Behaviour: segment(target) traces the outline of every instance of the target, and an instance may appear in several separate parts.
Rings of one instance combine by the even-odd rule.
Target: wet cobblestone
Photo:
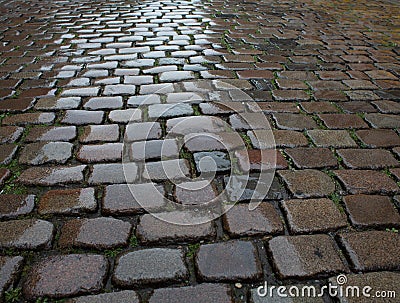
[[[269,285],[320,285],[340,273],[348,274],[349,280],[391,288],[400,265],[398,256],[399,200],[400,112],[399,23],[397,2],[381,0],[352,2],[346,1],[229,1],[225,0],[139,1],[0,1],[0,294],[0,302],[17,293],[19,302],[168,302],[265,302],[255,291],[267,278]],[[227,213],[208,220],[207,216],[218,209],[203,212],[204,202],[215,200],[220,208],[238,202]],[[171,221],[184,218],[190,225],[174,225]],[[262,203],[252,211],[250,198]],[[238,184],[245,185],[243,193],[237,194]],[[269,187],[265,196],[257,185]],[[326,295],[325,301],[342,300]],[[212,182],[204,179],[215,172]]]

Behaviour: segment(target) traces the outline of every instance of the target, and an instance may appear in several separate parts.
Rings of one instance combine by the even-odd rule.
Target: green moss
[[[129,243],[129,245],[133,248],[137,247],[138,245],[138,240],[136,236],[134,235],[130,238]]]
[[[19,286],[18,288],[14,288],[9,290],[5,292],[5,302],[8,303],[19,302],[21,298],[22,292],[22,290]]]
[[[116,248],[118,249],[109,250],[105,250],[104,252],[105,256],[109,257],[114,258],[119,254],[123,251],[122,250],[121,248]]]
[[[199,250],[200,246],[200,244],[198,243],[194,244],[192,244],[188,245],[188,248],[187,257],[191,258],[194,257],[195,253]]]

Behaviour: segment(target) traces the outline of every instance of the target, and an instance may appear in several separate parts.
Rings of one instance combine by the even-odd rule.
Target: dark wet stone
[[[294,200],[283,201],[282,206],[285,212],[291,233],[300,233],[323,232],[333,231],[347,226],[347,222],[345,214],[341,212],[331,200],[325,198],[321,199],[306,199],[302,200],[298,199]]]
[[[155,248],[153,249],[146,249],[132,252],[122,255],[117,261],[115,270],[113,276],[114,283],[122,287],[137,286],[142,285],[162,283],[164,284],[174,282],[179,282],[187,278],[188,274],[188,270],[185,265],[183,253],[180,249]]]
[[[51,245],[51,241],[53,237],[54,227],[52,223],[45,221],[41,220],[29,219],[24,220],[16,220],[10,221],[0,222],[0,247],[3,248],[30,249],[34,249],[47,248]]]
[[[103,212],[107,214],[117,215],[134,214],[143,212],[144,208],[149,211],[152,211],[160,209],[164,207],[166,202],[164,198],[164,189],[160,186],[150,183],[143,184],[122,184],[110,185],[106,187],[102,205]]]
[[[60,184],[71,183],[75,183],[82,182],[84,178],[83,172],[86,167],[84,164],[79,166],[72,166],[46,167],[37,167],[29,168],[21,173],[18,179],[18,182],[29,185],[37,185],[50,186]]]
[[[83,88],[78,88],[68,89],[64,90],[61,94],[61,96],[75,96],[80,97],[93,96],[97,96],[98,93],[100,89],[100,87],[85,87]]]
[[[43,98],[39,99],[37,103],[35,105],[35,109],[42,110],[61,110],[76,109],[80,106],[81,102],[81,97],[69,97],[59,98],[53,97],[55,98]]]
[[[28,134],[24,140],[28,142],[43,141],[72,141],[76,138],[77,132],[75,126],[67,126],[63,127],[37,127],[31,128]]]
[[[128,163],[124,164],[116,163],[111,163],[109,164],[97,164],[93,166],[93,170],[91,175],[89,179],[89,184],[102,184],[125,183],[131,183],[137,178],[138,174],[138,166],[134,163]]]
[[[51,256],[43,259],[35,265],[28,274],[27,279],[23,286],[23,293],[29,299],[34,300],[40,297],[60,298],[70,296],[74,296],[84,294],[88,294],[100,291],[104,285],[104,280],[106,276],[108,268],[108,262],[104,256],[96,255],[73,254],[69,255]]]
[[[183,103],[180,103],[176,104],[158,104],[150,105],[148,108],[148,112],[149,118],[164,118],[173,117],[184,116],[188,116],[193,114],[193,108],[188,104]]]
[[[22,164],[39,165],[47,163],[59,163],[64,164],[72,156],[72,152],[73,144],[66,142],[42,142],[38,143],[34,143],[25,145],[21,153],[18,161]]]
[[[35,204],[35,195],[24,195],[6,194],[2,194],[0,197],[0,219],[7,218],[14,218],[20,215],[24,215],[28,214],[34,210]]]
[[[202,116],[191,116],[189,117],[175,118],[167,120],[167,132],[170,134],[185,135],[195,133],[201,133],[205,132],[216,133],[225,132],[226,130],[225,128],[227,124],[221,119],[216,117]]]
[[[354,269],[357,271],[368,271],[391,270],[399,270],[400,266],[400,255],[398,254],[398,250],[400,243],[400,238],[397,233],[386,231],[367,231],[365,232],[360,232],[344,233],[340,235],[340,239],[350,259]]]
[[[309,133],[308,134],[316,145],[316,146],[321,147],[357,147],[357,145],[346,130],[310,130],[306,132]]]
[[[383,169],[387,167],[395,167],[399,166],[399,163],[389,151],[381,149],[341,149],[337,150],[337,154],[343,159],[343,163],[349,168],[358,169],[362,168],[367,169]]]
[[[131,144],[132,160],[136,161],[152,159],[177,158],[179,157],[179,153],[178,144],[176,140],[172,139],[167,139],[165,140],[156,140],[135,142]]]
[[[275,209],[271,204],[265,202],[260,204],[255,210],[249,210],[249,204],[238,204],[230,208],[227,206],[229,209],[224,215],[223,219],[224,227],[232,237],[251,236],[264,236],[270,234],[277,234],[283,232],[283,225],[280,217]]]
[[[273,178],[273,175],[269,173],[261,173],[260,175],[254,174],[247,176],[234,175],[230,177],[225,177],[224,180],[226,188],[226,193],[228,197],[229,201],[233,202],[248,201],[261,201],[265,199],[270,200],[280,200],[286,198],[288,195],[284,186],[280,184],[277,179],[270,180]]]
[[[186,80],[193,79],[195,78],[194,73],[191,71],[164,71],[166,72],[162,72],[159,77],[161,83],[162,82],[170,82]]]
[[[244,148],[245,144],[239,134],[235,133],[226,132],[218,133],[208,133],[204,133],[192,134],[185,135],[184,140],[186,148],[191,152],[205,151],[226,150],[231,151],[240,148]]]
[[[221,303],[231,303],[232,301],[230,294],[230,290],[228,286],[221,284],[201,284],[194,286],[170,288],[156,289],[150,299],[148,303],[170,303],[181,302],[204,303],[216,302]]]
[[[8,143],[13,143],[17,141],[21,136],[23,132],[24,129],[22,127],[10,126],[4,126],[0,127],[0,142],[1,144]]]
[[[13,257],[0,256],[0,297],[2,297],[4,293],[9,287],[11,285],[14,283],[17,277],[22,266],[23,261],[23,257],[19,256]]]
[[[116,303],[139,303],[139,298],[136,293],[135,291],[130,290],[127,290],[123,291],[118,291],[109,293],[105,293],[97,295],[83,296],[76,298],[71,299],[66,301],[68,303],[111,303],[109,302]]]
[[[335,184],[328,175],[320,171],[308,169],[309,170],[289,171],[279,171],[279,175],[281,176],[294,196],[298,198],[323,197],[328,195],[335,191]]]
[[[188,161],[185,159],[175,159],[171,160],[167,160],[156,162],[147,162],[144,169],[143,176],[146,180],[160,181],[174,179],[183,179],[190,176],[190,169]]]
[[[101,218],[87,219],[73,219],[65,223],[62,228],[59,243],[60,247],[73,247],[84,248],[105,249],[109,249],[127,244],[131,229],[131,224],[124,221],[106,217],[99,217]]]
[[[92,124],[99,124],[103,121],[104,113],[105,112],[99,111],[95,111],[75,110],[67,110],[65,115],[61,122],[67,124],[77,125]]]
[[[285,151],[292,159],[296,167],[301,169],[308,168],[317,168],[336,167],[338,163],[331,150],[327,148],[318,148],[312,147],[314,148],[300,148],[286,149]]]
[[[115,84],[117,85],[108,85],[105,87],[104,92],[103,94],[107,96],[112,95],[120,96],[123,95],[134,95],[135,93],[135,85],[119,84]]]
[[[343,197],[344,202],[352,224],[359,227],[376,226],[381,226],[400,225],[400,217],[398,213],[391,202],[390,198],[386,196],[368,195],[352,195]]]
[[[10,177],[11,173],[8,169],[4,168],[0,168],[0,185],[3,185],[6,180]]]
[[[201,240],[210,239],[214,238],[216,233],[212,223],[210,222],[198,225],[178,225],[173,223],[169,223],[159,219],[149,214],[145,214],[140,218],[140,222],[137,228],[136,233],[140,241],[144,243],[162,243],[193,242],[197,242]],[[160,216],[167,218],[172,222],[176,221],[180,221],[185,217],[186,222],[194,222],[199,218],[196,218],[189,212],[176,211],[162,214]]]
[[[139,122],[143,119],[141,117],[143,112],[139,109],[128,109],[124,110],[115,110],[110,112],[108,117],[112,122],[117,123]]]
[[[197,172],[200,173],[225,172],[229,171],[231,167],[231,163],[229,157],[229,155],[223,152],[215,151],[217,152],[199,152],[193,154],[196,165]]]
[[[151,104],[157,104],[161,103],[161,100],[159,95],[153,94],[145,94],[147,95],[139,96],[133,96],[128,99],[127,103],[128,107],[138,107]]]
[[[381,193],[386,194],[397,193],[399,192],[399,188],[394,180],[393,180],[383,172],[370,170],[336,170],[334,172],[338,178],[342,183],[346,189],[350,194],[368,194]]]
[[[55,114],[53,113],[25,113],[23,114],[18,114],[7,116],[2,120],[2,124],[5,125],[21,125],[42,124],[50,124],[54,122],[55,118]]]
[[[254,171],[266,171],[272,169],[284,169],[288,168],[287,162],[280,152],[275,150],[246,150],[235,151],[235,155],[238,161],[240,168],[243,172]]]
[[[229,241],[220,243],[201,245],[197,254],[195,260],[198,273],[201,279],[207,281],[238,281],[259,279],[262,273],[261,268],[254,245],[250,242],[240,241]]]
[[[17,145],[11,144],[4,144],[0,145],[0,164],[4,165],[8,165],[12,160],[17,151],[18,147]]]
[[[123,106],[123,101],[121,96],[118,96],[114,97],[98,97],[89,99],[83,106],[86,109],[90,110],[107,109],[112,109],[119,108]]]
[[[142,123],[132,123],[127,125],[125,132],[124,140],[129,141],[139,141],[146,140],[157,139],[161,138],[162,132],[161,125],[157,122],[144,122]]]
[[[123,148],[123,143],[105,143],[107,144],[91,145],[84,145],[80,147],[77,153],[76,158],[80,161],[84,163],[108,162],[121,161]]]
[[[370,129],[366,130],[360,130],[356,131],[356,134],[365,145],[372,148],[377,147],[391,147],[400,145],[400,138],[394,130],[386,129]]]
[[[209,182],[207,179],[203,181],[198,181],[181,183],[175,185],[175,191],[174,193],[176,201],[184,205],[205,205],[216,201],[218,194],[217,192]]]
[[[327,235],[306,235],[302,236],[279,236],[269,241],[269,246],[275,266],[279,274],[280,278],[298,278],[321,277],[328,276],[346,271],[346,267],[344,265],[335,246],[334,241]]]
[[[83,212],[91,212],[95,211],[97,207],[97,203],[94,195],[95,193],[93,188],[86,188],[82,189],[51,190],[47,192],[42,196],[38,205],[38,210],[39,214],[77,214]]]
[[[108,125],[92,125],[86,126],[84,127],[82,135],[79,137],[79,141],[83,143],[106,142],[115,142],[119,140],[119,126],[116,124],[110,124]]]

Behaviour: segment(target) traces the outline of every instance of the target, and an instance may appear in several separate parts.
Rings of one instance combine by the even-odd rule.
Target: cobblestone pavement
[[[399,233],[400,129],[400,35],[399,4],[395,1],[258,0],[147,1],[4,1],[0,2],[0,107],[1,113],[0,141],[0,302],[219,302],[281,302],[279,297],[261,298],[255,290],[266,281],[270,285],[314,285],[319,288],[336,279],[337,274],[346,274],[350,285],[370,286],[379,290],[396,290],[399,297],[400,243]],[[169,218],[184,216],[189,223],[198,219],[192,214],[173,211],[165,205],[167,197],[182,205],[197,205],[216,198],[228,184],[229,173],[238,168],[251,174],[246,190],[239,197],[227,189],[222,202],[239,202],[221,217],[198,225],[175,225],[158,219],[147,212],[168,213]],[[249,212],[248,199],[257,195],[257,183],[267,182],[258,173],[277,169],[270,189],[259,207]],[[212,183],[193,192],[174,186],[175,179],[197,185],[202,182],[197,176],[217,172]],[[304,302],[366,302],[365,298],[345,300],[326,294],[322,298],[308,299]],[[271,131],[264,119],[268,119],[276,144],[276,152],[257,135]],[[235,151],[236,162],[229,161],[227,151]],[[193,139],[191,134],[205,134]],[[375,298],[367,302],[383,302]],[[122,161],[127,157],[135,162]]]

